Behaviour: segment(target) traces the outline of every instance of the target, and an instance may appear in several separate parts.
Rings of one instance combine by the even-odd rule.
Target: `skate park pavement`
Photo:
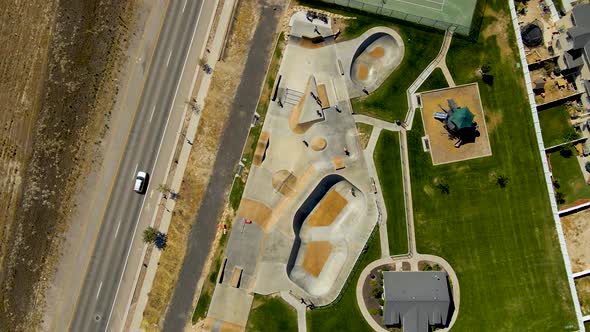
[[[369,30],[358,38],[340,43],[335,42],[330,23],[306,18],[305,12],[296,12],[289,23],[291,30],[275,84],[242,199],[234,221],[222,266],[204,326],[204,330],[217,331],[226,329],[245,330],[253,295],[288,294],[317,306],[328,305],[337,298],[379,219],[379,212],[366,157],[360,144],[349,98],[375,90],[400,63],[404,54],[403,40],[394,30],[378,27]]]

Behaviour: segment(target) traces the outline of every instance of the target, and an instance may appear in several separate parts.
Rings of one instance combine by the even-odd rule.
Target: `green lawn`
[[[538,113],[544,143],[546,147],[557,145],[574,139],[580,137],[570,123],[566,105],[560,105],[542,111]]]
[[[346,331],[354,332],[373,331],[365,320],[360,311],[357,304],[356,293],[356,286],[360,273],[369,263],[380,258],[380,246],[377,230],[373,233],[358,261],[342,291],[340,296],[335,302],[328,306],[307,312],[307,323],[308,331],[314,332],[333,331],[341,332]]]
[[[557,203],[564,204],[570,204],[579,199],[590,199],[590,186],[586,184],[584,177],[576,156],[577,152],[573,147],[569,146],[559,151],[550,154],[550,159],[554,180],[556,183],[556,191],[561,193],[564,200]]]
[[[299,2],[311,7],[323,9],[328,9],[332,12],[347,16],[353,16],[357,19],[347,21],[348,26],[343,32],[339,40],[354,38],[374,26],[386,26],[398,31],[405,44],[405,53],[401,64],[378,89],[370,95],[352,100],[353,109],[358,113],[365,114],[388,121],[401,120],[405,118],[408,108],[406,91],[413,82],[435,57],[440,49],[444,35],[443,31],[404,21],[372,14],[351,8],[311,1],[305,1],[299,0]]]
[[[251,310],[247,325],[246,331],[253,332],[295,332],[298,330],[297,325],[297,313],[291,306],[279,297],[274,297],[255,295],[253,306]]]
[[[464,39],[454,38],[446,61],[458,85],[478,81],[486,117],[495,119],[495,126],[489,131],[493,156],[434,167],[428,153],[423,152],[420,138],[424,135],[419,112],[408,136],[417,246],[419,253],[439,255],[452,265],[458,276],[461,292],[461,308],[452,331],[553,331],[576,330],[576,320],[545,184],[530,111],[521,71],[516,65],[518,61],[507,2],[489,0],[488,4],[495,12],[493,16],[504,16],[506,35],[494,35],[484,38],[486,28],[496,20],[487,12],[477,44]],[[476,68],[487,62],[491,63],[493,79],[485,83],[475,76]],[[494,179],[499,175],[507,176],[509,185],[501,189]],[[435,187],[442,181],[448,184],[448,194],[443,193]]]
[[[379,178],[387,211],[387,227],[390,251],[390,255],[408,254],[407,232],[403,191],[399,136],[399,132],[383,131],[381,133],[374,152],[375,165]]]
[[[441,69],[436,67],[429,76],[419,88],[416,92],[421,92],[433,90],[440,89],[448,87],[448,83]]]

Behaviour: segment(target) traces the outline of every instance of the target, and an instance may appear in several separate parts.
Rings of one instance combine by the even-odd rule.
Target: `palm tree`
[[[150,244],[154,243],[156,239],[159,232],[158,231],[158,230],[151,226],[150,226],[146,228],[143,233],[143,239],[144,243],[149,244]]]
[[[501,188],[505,188],[508,182],[508,178],[506,176],[502,175],[498,175],[496,179],[497,181],[498,186]]]

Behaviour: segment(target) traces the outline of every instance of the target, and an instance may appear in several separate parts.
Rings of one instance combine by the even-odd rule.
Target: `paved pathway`
[[[445,59],[452,40],[453,31],[447,30],[445,33],[444,39],[438,54],[436,57],[428,66],[418,77],[407,90],[408,108],[408,112],[405,121],[407,130],[411,129],[415,111],[415,109],[417,106],[417,100],[415,94],[417,90],[423,83],[428,77],[434,69],[438,67],[441,62]],[[444,75],[444,69],[443,72]]]
[[[302,304],[300,300],[293,295],[286,291],[280,292],[281,298],[294,307],[297,313],[298,332],[307,332],[306,319],[306,305]]]
[[[394,123],[393,123],[382,120],[368,116],[360,114],[353,114],[353,119],[354,117],[355,122],[363,123],[371,125],[374,127],[376,127],[392,131],[398,131],[402,128]]]
[[[406,131],[404,130],[400,132],[400,139],[401,157],[402,169],[403,185],[405,206],[406,222],[407,224],[408,248],[410,256],[416,253],[416,248],[414,227],[413,206],[411,191],[411,186],[409,162],[407,146],[407,142]]]

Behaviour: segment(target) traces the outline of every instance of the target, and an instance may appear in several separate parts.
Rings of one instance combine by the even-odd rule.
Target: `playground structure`
[[[464,85],[448,88],[424,92],[420,94],[422,119],[426,136],[424,142],[431,154],[432,160],[435,165],[488,156],[492,155],[484,113],[481,102],[477,82]]]

